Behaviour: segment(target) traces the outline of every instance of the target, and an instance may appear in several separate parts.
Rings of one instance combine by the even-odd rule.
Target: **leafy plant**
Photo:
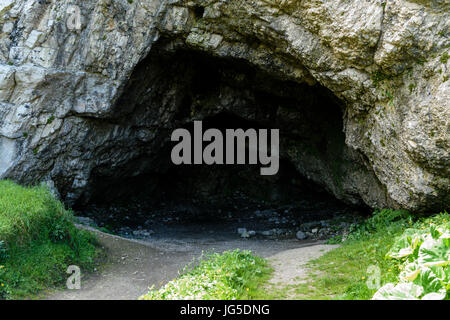
[[[158,290],[151,288],[148,294],[144,295],[139,299],[148,300],[169,300],[178,299],[211,300],[218,299],[222,300],[241,299],[249,295],[251,290],[255,289],[270,271],[267,267],[265,260],[259,257],[252,255],[250,251],[236,249],[233,251],[226,251],[221,254],[216,253],[207,255],[200,262],[197,266],[185,269],[183,274]]]
[[[443,300],[448,297],[450,289],[450,271],[448,267],[450,263],[450,222],[449,215],[446,213],[441,215],[437,223],[431,220],[426,220],[417,224],[412,228],[407,229],[396,241],[387,255],[388,259],[395,259],[399,261],[401,271],[399,275],[398,284],[392,283],[388,283],[378,290],[373,297],[374,300],[387,299],[395,300],[400,299],[420,299],[424,300],[435,299]]]
[[[398,230],[411,225],[415,218],[408,211],[400,210],[394,210],[385,209],[381,210],[376,210],[372,216],[364,222],[360,224],[354,224],[350,226],[348,240],[358,240],[362,239],[369,238],[376,233],[381,231],[388,234],[390,233],[394,234]]]
[[[0,300],[4,299],[10,295],[10,291],[9,287],[6,282],[4,278],[6,277],[4,275],[5,271],[5,267],[4,265],[0,265]]]

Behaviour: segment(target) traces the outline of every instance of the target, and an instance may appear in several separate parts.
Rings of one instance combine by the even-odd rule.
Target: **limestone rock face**
[[[450,92],[449,69],[450,3],[446,0],[189,0],[76,0],[72,1],[38,0],[0,0],[0,178],[11,178],[24,183],[46,182],[54,186],[68,203],[88,199],[91,191],[106,177],[123,178],[154,172],[163,167],[159,162],[172,128],[228,110],[246,119],[264,124],[270,115],[277,125],[288,127],[290,136],[282,141],[282,155],[294,164],[300,173],[319,184],[340,199],[352,203],[365,203],[373,207],[395,207],[418,211],[443,210],[450,202],[450,125]],[[203,61],[210,61],[208,66],[222,65],[220,73],[210,79],[206,69],[198,73]],[[321,108],[315,105],[334,104],[338,113]],[[269,101],[268,111],[259,106]]]

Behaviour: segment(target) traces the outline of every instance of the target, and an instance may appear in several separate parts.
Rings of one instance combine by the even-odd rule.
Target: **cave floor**
[[[286,203],[258,201],[242,201],[238,198],[227,203],[214,206],[200,206],[194,203],[162,203],[160,207],[147,205],[141,201],[129,202],[124,208],[116,204],[92,205],[77,213],[80,228],[86,228],[97,234],[101,245],[104,249],[105,257],[97,271],[82,276],[81,289],[56,291],[48,294],[47,299],[91,300],[102,299],[136,299],[147,292],[149,287],[158,288],[177,277],[180,270],[202,256],[204,252],[221,252],[234,249],[251,250],[254,254],[268,259],[274,269],[273,277],[267,286],[282,287],[302,282],[308,275],[304,265],[309,261],[318,257],[335,246],[323,244],[328,238],[345,235],[351,224],[361,219],[360,211],[325,199],[303,199],[299,201]],[[302,233],[303,237],[298,237],[298,232]]]
[[[195,203],[182,201],[164,202],[157,206],[146,204],[142,201],[130,201],[123,206],[116,204],[90,205],[77,212],[81,224],[87,225],[126,238],[142,240],[156,244],[158,248],[172,248],[174,244],[181,243],[183,248],[211,243],[226,241],[233,241],[240,238],[244,229],[246,234],[242,235],[252,240],[295,240],[298,230],[306,233],[303,239],[316,240],[325,240],[345,233],[352,223],[358,223],[362,217],[361,210],[344,205],[339,202],[328,199],[307,198],[297,201],[281,202],[255,201],[236,197],[224,203],[212,204]]]

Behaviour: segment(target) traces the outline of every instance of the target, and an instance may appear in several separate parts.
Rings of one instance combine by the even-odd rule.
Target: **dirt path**
[[[218,239],[212,234],[205,234],[194,239],[185,239],[145,241],[130,240],[91,229],[97,233],[100,244],[105,248],[107,255],[107,260],[98,272],[82,277],[81,290],[63,290],[50,293],[46,298],[52,300],[87,300],[110,299],[135,299],[147,292],[152,285],[159,287],[176,277],[179,271],[194,259],[200,257],[203,251],[215,251],[220,252],[237,248],[251,250],[256,254],[269,259],[274,266],[275,272],[272,282],[278,284],[291,284],[305,276],[306,272],[303,267],[306,262],[319,256],[334,247],[315,242],[292,240],[237,239]]]
[[[269,258],[269,263],[274,267],[274,273],[268,284],[270,289],[282,289],[286,299],[293,299],[298,298],[295,292],[295,287],[308,281],[309,271],[306,267],[306,264],[310,261],[318,258],[327,252],[335,248],[339,247],[339,245],[314,244],[314,245],[282,251]]]

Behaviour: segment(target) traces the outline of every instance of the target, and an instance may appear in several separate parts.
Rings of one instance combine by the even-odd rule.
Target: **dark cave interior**
[[[89,190],[89,198],[85,197],[75,205],[75,210],[83,212],[96,212],[97,217],[102,215],[98,208],[119,208],[123,211],[129,212],[130,203],[139,204],[140,211],[174,211],[190,220],[207,220],[220,218],[225,211],[238,211],[242,208],[281,207],[296,208],[297,214],[350,211],[368,209],[363,205],[350,205],[331,195],[329,184],[319,180],[341,179],[334,171],[332,164],[345,161],[345,144],[342,126],[342,102],[321,85],[311,86],[273,77],[243,61],[213,57],[192,50],[174,49],[163,40],[136,68],[115,107],[115,114],[109,121],[125,126],[152,131],[152,139],[144,142],[136,140],[129,142],[138,155],[113,169],[103,165],[92,170],[92,186]],[[170,141],[171,132],[177,128],[186,128],[192,131],[192,125],[194,120],[201,120],[205,129],[210,128],[224,129],[275,128],[280,130],[280,170],[276,176],[261,176],[258,165],[177,165],[171,164],[170,153],[175,143]],[[124,217],[133,213],[120,213]]]

